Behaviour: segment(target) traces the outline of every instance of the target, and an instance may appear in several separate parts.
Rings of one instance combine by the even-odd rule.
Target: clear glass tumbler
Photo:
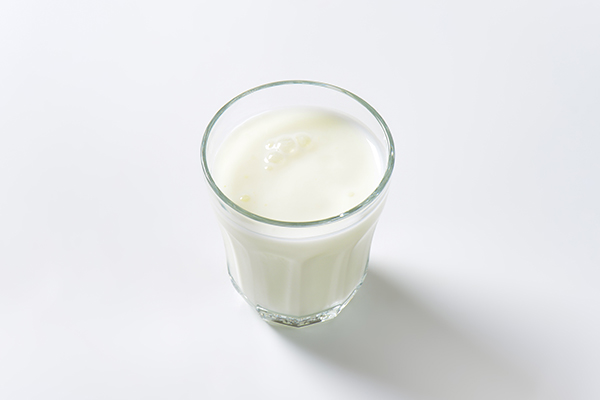
[[[201,162],[224,240],[229,274],[234,287],[259,314],[266,321],[297,327],[304,326],[335,318],[350,301],[365,278],[373,234],[387,194],[388,183],[394,166],[394,144],[389,128],[376,110],[359,97],[341,88],[324,83],[308,81],[280,81],[257,87],[240,94],[221,108],[208,124],[201,143]],[[252,213],[237,205],[222,192],[213,178],[213,171],[215,156],[224,139],[238,126],[250,118],[265,112],[289,107],[315,107],[346,115],[366,127],[380,155],[384,169],[378,186],[365,200],[353,208],[326,219],[304,222],[292,222],[269,219]]]

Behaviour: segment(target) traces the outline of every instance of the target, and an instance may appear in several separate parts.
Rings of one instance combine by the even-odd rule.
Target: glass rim
[[[389,128],[379,113],[368,103],[358,96],[340,87],[322,82],[303,80],[284,80],[261,85],[248,90],[238,95],[225,104],[213,117],[205,129],[201,143],[201,162],[203,171],[209,185],[218,198],[235,211],[255,221],[271,225],[285,227],[308,227],[333,223],[350,217],[365,209],[378,198],[387,185],[394,167],[395,157],[395,151],[394,142]],[[323,219],[308,221],[284,221],[267,218],[244,209],[236,204],[223,193],[213,179],[208,164],[206,154],[208,140],[214,126],[221,116],[234,104],[241,99],[255,92],[266,89],[284,85],[304,85],[315,86],[338,91],[350,97],[366,108],[377,121],[383,130],[389,146],[387,167],[381,180],[375,190],[364,200],[354,207],[340,214]]]

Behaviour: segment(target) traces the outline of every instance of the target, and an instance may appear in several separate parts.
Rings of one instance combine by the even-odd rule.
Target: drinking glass
[[[331,319],[337,316],[353,297],[365,278],[373,235],[387,195],[388,185],[394,164],[394,144],[389,128],[376,110],[356,95],[339,87],[324,83],[309,81],[280,81],[253,88],[235,97],[221,108],[208,124],[201,143],[201,163],[224,241],[229,275],[234,286],[243,298],[268,322],[300,327]],[[294,222],[271,219],[249,212],[235,203],[224,194],[213,179],[215,156],[226,137],[238,126],[250,118],[265,112],[294,107],[315,107],[345,115],[362,125],[371,137],[371,141],[377,148],[383,170],[377,187],[366,199],[353,208],[328,218],[314,221]]]

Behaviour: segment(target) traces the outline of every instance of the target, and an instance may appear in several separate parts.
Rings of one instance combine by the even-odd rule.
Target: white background
[[[469,400],[598,399],[600,395],[600,7],[599,1],[302,1],[1,1],[0,6],[0,399],[204,399],[257,398]],[[199,164],[199,143],[205,126],[220,106],[247,88],[282,79],[312,79],[342,86],[367,100],[385,117],[395,137],[398,157],[389,197],[373,243],[369,277],[356,297],[336,320],[298,331],[264,324],[232,288],[225,270],[224,252]]]

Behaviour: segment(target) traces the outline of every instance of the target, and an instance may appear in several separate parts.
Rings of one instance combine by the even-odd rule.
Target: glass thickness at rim
[[[287,80],[274,82],[258,86],[248,90],[233,98],[220,109],[210,121],[204,133],[201,144],[201,162],[204,174],[211,188],[222,202],[238,213],[259,222],[271,225],[289,227],[307,227],[332,223],[350,217],[371,204],[385,188],[390,178],[394,165],[394,159],[395,155],[393,138],[387,125],[378,112],[368,103],[356,95],[340,87],[321,82],[301,80]],[[309,221],[283,221],[271,219],[249,212],[233,202],[221,191],[214,181],[209,169],[206,154],[209,138],[214,126],[221,116],[234,104],[241,99],[258,91],[283,85],[299,85],[314,86],[332,90],[345,94],[359,103],[375,118],[383,130],[389,147],[387,167],[383,177],[376,189],[362,202],[356,206],[340,214],[324,219]]]

